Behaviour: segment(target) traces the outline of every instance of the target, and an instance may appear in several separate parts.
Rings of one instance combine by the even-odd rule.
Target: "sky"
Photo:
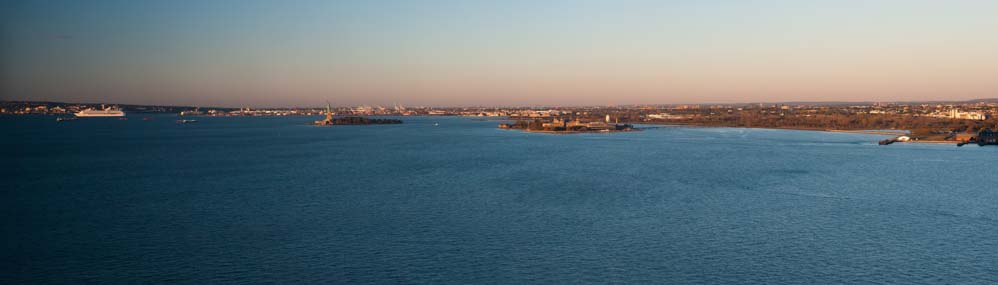
[[[881,101],[958,100],[998,97],[998,1],[939,1],[917,0],[875,1],[701,1],[631,0],[377,1],[275,1],[131,1],[2,1],[0,8],[0,99],[241,107],[283,107],[333,105],[482,106],[605,105],[815,101]]]

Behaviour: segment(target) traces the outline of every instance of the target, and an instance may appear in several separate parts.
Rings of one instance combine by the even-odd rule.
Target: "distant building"
[[[986,116],[983,112],[973,111],[965,112],[958,110],[954,108],[946,112],[935,112],[929,115],[930,117],[945,118],[953,119],[976,120],[985,120]]]
[[[179,115],[184,116],[199,116],[205,114],[198,109],[197,107],[193,110],[180,111]]]
[[[567,127],[567,119],[555,118],[549,123],[543,123],[542,126],[546,128],[550,128],[563,127],[561,128]]]
[[[681,119],[685,118],[683,116],[679,116],[666,113],[662,113],[658,114],[651,114],[647,115],[647,118],[654,119]]]
[[[610,124],[608,123],[596,121],[594,122],[590,122],[585,124],[586,127],[590,129],[606,129],[610,128]]]

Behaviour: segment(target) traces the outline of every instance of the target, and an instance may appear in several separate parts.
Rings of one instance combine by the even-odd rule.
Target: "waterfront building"
[[[188,110],[182,111],[178,114],[181,116],[199,116],[204,114],[204,113],[200,111],[198,107],[194,107],[196,108],[193,110]]]
[[[946,112],[935,112],[929,115],[930,117],[945,118],[953,119],[974,120],[985,120],[986,116],[983,112],[975,111],[971,111],[965,112],[954,108]]]
[[[551,128],[560,127],[564,128],[568,127],[567,122],[568,120],[560,118],[555,118],[549,123],[543,123],[543,127],[547,128]]]

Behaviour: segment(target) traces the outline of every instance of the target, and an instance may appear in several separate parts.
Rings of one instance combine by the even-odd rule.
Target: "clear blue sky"
[[[968,99],[998,96],[998,1],[400,1],[4,1],[0,14],[0,90],[3,99],[229,106],[316,106],[328,100],[338,105],[402,103],[408,105],[583,105],[715,102]]]

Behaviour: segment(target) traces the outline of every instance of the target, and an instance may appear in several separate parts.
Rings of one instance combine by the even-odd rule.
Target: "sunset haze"
[[[293,1],[42,1],[4,4],[0,26],[0,89],[2,99],[219,106],[296,106],[390,104],[449,106],[510,105],[589,105],[812,101],[960,100],[998,97],[998,1]]]

